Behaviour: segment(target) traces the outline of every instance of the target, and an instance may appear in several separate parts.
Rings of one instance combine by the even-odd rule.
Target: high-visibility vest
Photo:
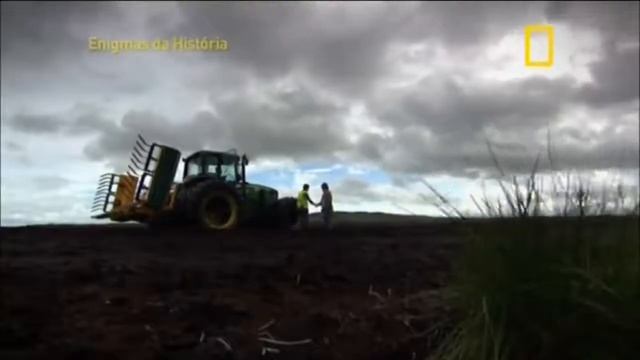
[[[297,207],[300,209],[306,209],[308,208],[308,204],[307,200],[308,194],[307,196],[308,192],[303,190],[298,193],[297,202]]]

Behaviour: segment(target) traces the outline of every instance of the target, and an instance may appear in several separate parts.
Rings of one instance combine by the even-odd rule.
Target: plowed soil
[[[2,228],[0,359],[311,359],[424,359],[441,339],[441,331],[434,325],[451,315],[441,292],[450,279],[452,262],[460,248],[460,242],[449,225],[423,224],[386,225],[378,220],[373,224],[340,224],[330,231],[312,228],[306,232],[247,229],[213,234],[181,229],[153,231],[141,226],[49,226]]]

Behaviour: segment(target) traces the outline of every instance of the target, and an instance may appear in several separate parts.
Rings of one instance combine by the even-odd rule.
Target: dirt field
[[[449,280],[451,262],[461,245],[449,226],[425,223],[385,225],[376,220],[376,224],[342,223],[329,233],[315,228],[307,233],[246,230],[217,234],[177,231],[152,232],[140,226],[51,226],[2,229],[0,358],[5,359],[327,359],[424,359],[440,336],[431,327],[450,312],[441,299],[441,289]],[[300,342],[286,345],[269,343],[274,340]]]

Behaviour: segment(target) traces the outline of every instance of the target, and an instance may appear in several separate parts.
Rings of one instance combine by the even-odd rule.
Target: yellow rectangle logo
[[[524,28],[525,36],[525,66],[528,67],[549,68],[553,66],[554,60],[554,29],[552,25],[529,25]],[[548,46],[547,59],[540,61],[533,61],[531,58],[531,37],[533,33],[547,33],[547,44]]]

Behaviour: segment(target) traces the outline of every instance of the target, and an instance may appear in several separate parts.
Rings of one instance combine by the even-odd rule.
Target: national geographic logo
[[[551,68],[554,63],[554,27],[551,25],[529,25],[524,28],[525,36],[525,66],[531,68]],[[547,48],[547,57],[540,60],[532,60],[531,42],[532,34],[539,33],[546,34]]]
[[[88,40],[88,49],[92,52],[97,52],[117,54],[128,52],[166,52],[170,51],[177,52],[220,52],[229,50],[229,41],[217,37],[213,38],[204,37],[200,38],[176,37],[169,39],[141,40],[113,40],[103,39],[96,37],[90,37]]]

